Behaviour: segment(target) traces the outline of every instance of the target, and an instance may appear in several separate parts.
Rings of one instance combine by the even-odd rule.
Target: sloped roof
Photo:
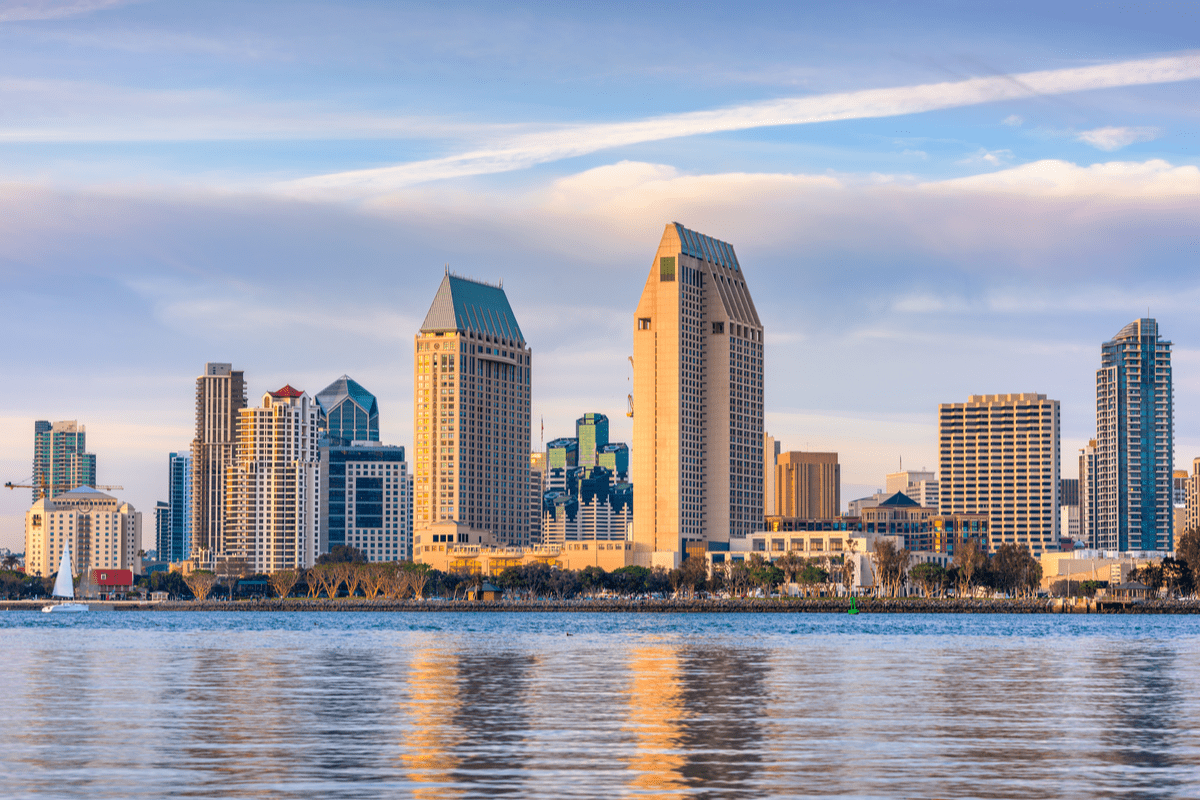
[[[316,401],[327,416],[331,410],[348,398],[369,414],[378,414],[378,409],[376,397],[347,375],[343,375],[328,386],[316,394]]]
[[[284,387],[276,391],[267,393],[273,397],[280,398],[299,398],[304,394],[303,392],[294,388],[289,385],[285,385]]]
[[[740,272],[740,267],[732,245],[686,228],[679,223],[674,222],[681,244],[681,252],[692,257],[708,261]]]
[[[84,497],[110,499],[116,498],[89,486],[82,485],[68,491],[60,493],[55,496],[54,500],[66,500],[79,499]]]
[[[878,506],[901,507],[919,507],[918,503],[902,492],[898,492],[893,495],[882,502]]]
[[[421,332],[448,331],[468,331],[525,342],[503,288],[453,275],[447,272],[441,283],[421,328]]]

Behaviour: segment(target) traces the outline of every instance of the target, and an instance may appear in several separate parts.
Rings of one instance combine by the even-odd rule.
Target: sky
[[[124,2],[120,0],[0,0],[0,310],[7,390],[0,411],[0,480],[28,480],[34,420],[79,420],[98,459],[98,481],[143,512],[143,543],[153,548],[153,506],[166,498],[168,452],[188,449],[194,430],[194,381],[209,360],[244,370],[252,403],[287,383],[313,394],[346,373],[378,396],[383,441],[412,445],[412,340],[445,270],[489,281],[501,280],[534,355],[533,444],[569,434],[582,412],[609,414],[615,439],[632,439],[626,412],[634,309],[664,225],[674,220],[734,245],[765,328],[765,427],[788,450],[834,450],[841,457],[844,501],[876,491],[898,467],[937,469],[937,405],[985,393],[1040,392],[1062,402],[1062,476],[1076,476],[1076,453],[1094,433],[1094,376],[1103,342],[1146,313],[1174,345],[1176,468],[1200,455],[1200,13],[1194,4],[1038,3],[665,3]],[[0,493],[0,547],[21,550],[29,490]]]

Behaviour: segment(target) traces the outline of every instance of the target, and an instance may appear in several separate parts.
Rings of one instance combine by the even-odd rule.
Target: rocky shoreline
[[[147,602],[135,601],[92,602],[94,611],[315,612],[547,612],[622,613],[846,613],[852,608],[850,598],[625,599],[601,598],[558,600],[513,600],[491,601],[340,598],[336,599],[287,598],[279,599],[224,601],[219,600]],[[1062,599],[857,598],[852,601],[859,612],[865,614],[923,613],[1050,614],[1200,614],[1200,600],[1162,600],[1144,601],[1096,600],[1063,603]],[[0,601],[0,611],[39,610],[46,601]]]

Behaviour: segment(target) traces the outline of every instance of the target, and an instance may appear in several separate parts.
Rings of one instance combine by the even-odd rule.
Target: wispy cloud
[[[106,9],[129,4],[132,0],[17,0],[13,2],[0,2],[0,23],[19,21],[54,20],[79,16]]]
[[[1019,115],[1011,114],[1002,120],[1002,124],[1011,127],[1020,127],[1024,122],[1024,118]]]
[[[295,190],[336,190],[358,195],[386,192],[398,187],[434,180],[523,169],[539,164],[635,144],[681,137],[766,127],[895,116],[1029,97],[1117,87],[1200,79],[1200,54],[1192,54],[1105,64],[1086,67],[976,78],[960,81],[781,99],[721,109],[659,116],[630,122],[561,126],[514,138],[498,145],[450,156],[383,168],[326,174],[288,183],[285,188]]]
[[[1137,142],[1151,141],[1158,137],[1159,132],[1157,128],[1151,127],[1103,127],[1082,132],[1077,135],[1077,140],[1103,151],[1108,152],[1117,150]]]

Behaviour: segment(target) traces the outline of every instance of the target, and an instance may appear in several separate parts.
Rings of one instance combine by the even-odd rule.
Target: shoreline
[[[657,613],[700,614],[725,613],[758,614],[802,613],[817,614],[848,614],[851,598],[650,599],[646,600],[604,599],[485,601],[450,600],[285,598],[281,599],[222,601],[86,601],[93,611],[274,612],[490,612]],[[1102,599],[1063,603],[1063,599],[865,598],[854,598],[858,611],[863,614],[886,614],[909,613],[946,614],[1200,614],[1200,600],[1179,600],[1127,601]],[[39,611],[48,601],[0,601],[0,611]]]

